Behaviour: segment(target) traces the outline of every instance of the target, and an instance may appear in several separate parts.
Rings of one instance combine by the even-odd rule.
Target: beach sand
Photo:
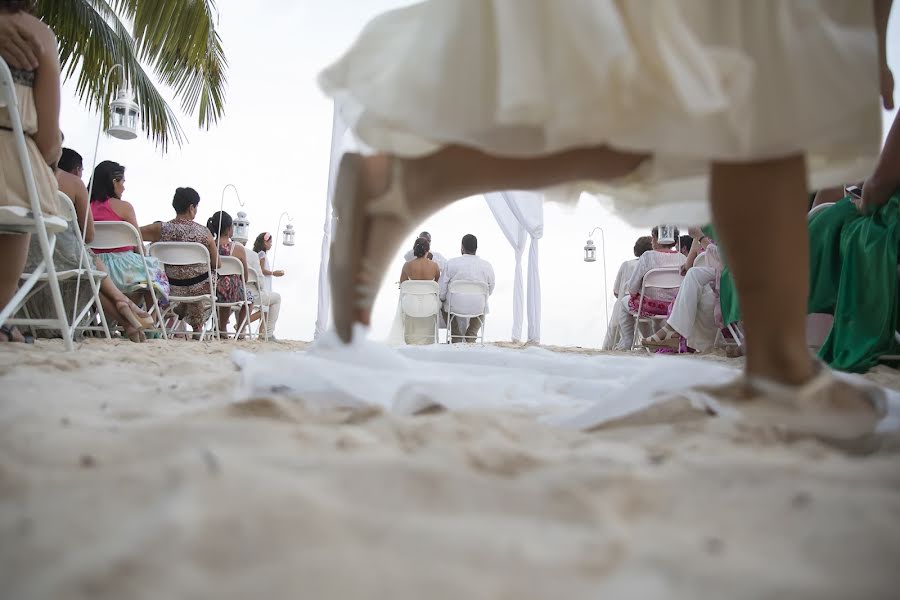
[[[811,440],[789,442],[716,419],[579,432],[549,427],[523,411],[447,412],[401,417],[365,409],[318,412],[279,397],[232,401],[238,375],[228,356],[235,346],[255,352],[304,349],[306,344],[87,341],[75,354],[62,353],[57,342],[0,346],[0,596],[5,599],[344,598],[440,599],[707,598],[899,598],[900,590],[900,444],[891,437],[872,454],[850,455]],[[898,372],[880,367],[869,378],[900,390]]]

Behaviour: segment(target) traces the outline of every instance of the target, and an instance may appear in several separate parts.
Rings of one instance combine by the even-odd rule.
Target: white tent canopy
[[[522,275],[522,259],[526,242],[530,240],[527,288],[528,341],[538,343],[540,339],[541,299],[538,247],[538,240],[543,236],[543,197],[539,193],[518,191],[487,194],[486,200],[504,235],[511,245],[515,254],[512,341],[520,341],[522,332],[525,297]],[[336,176],[341,157],[345,152],[359,149],[361,145],[355,139],[335,107],[332,134],[329,175],[320,263],[318,294],[318,308],[315,332],[316,339],[326,331],[330,318],[330,287],[327,273],[331,239],[334,226],[332,204]]]

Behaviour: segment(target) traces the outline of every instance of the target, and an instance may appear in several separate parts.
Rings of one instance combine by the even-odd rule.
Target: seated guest
[[[200,199],[199,195],[193,188],[177,188],[172,204],[176,214],[175,218],[169,222],[152,224],[141,228],[142,239],[149,242],[168,241],[203,243],[209,251],[212,268],[217,268],[219,263],[217,246],[209,229],[194,221]],[[209,275],[205,263],[194,265],[167,265],[165,269],[171,288],[171,296],[198,296],[210,294]],[[173,311],[196,332],[200,332],[212,313],[212,305],[207,302],[179,303]]]
[[[64,147],[59,161],[57,164],[57,168],[61,171],[74,175],[80,179],[83,175],[83,158],[79,153],[69,148]]]
[[[144,257],[143,247],[126,246],[112,249],[96,250],[115,286],[127,295],[132,296],[142,292],[145,306],[150,307],[152,303],[152,297],[146,288],[148,284],[147,277],[148,272],[158,301],[161,305],[166,306],[169,293],[169,282],[158,261],[152,257]],[[112,161],[103,161],[95,168],[92,179],[90,206],[94,221],[124,221],[139,229],[133,206],[122,198],[125,188],[124,167]]]
[[[691,228],[690,232],[694,245],[692,255],[699,253],[704,257],[703,266],[693,265],[688,268],[666,324],[654,334],[641,342],[644,346],[656,348],[661,347],[678,348],[682,338],[688,347],[703,352],[709,351],[713,347],[718,329],[715,312],[718,301],[718,283],[722,268],[722,264],[715,243],[698,228]]]
[[[619,323],[622,339],[630,347],[634,334],[634,322],[639,306],[641,306],[641,316],[651,316],[666,315],[674,301],[677,292],[673,290],[663,290],[652,288],[648,290],[646,298],[641,299],[641,290],[644,277],[650,270],[674,267],[679,268],[686,262],[686,257],[678,251],[679,231],[674,228],[674,239],[659,240],[659,227],[653,227],[652,232],[652,250],[642,254],[624,290],[629,294],[625,309],[620,316]]]
[[[680,252],[686,256],[688,256],[693,244],[693,238],[689,235],[682,235],[679,239]]]
[[[633,250],[635,258],[624,262],[620,265],[615,281],[613,294],[616,298],[611,315],[602,349],[607,350],[615,349],[620,350],[628,350],[632,340],[620,336],[619,324],[621,317],[621,313],[625,311],[625,305],[628,294],[626,290],[626,285],[638,263],[638,259],[645,253],[652,249],[652,240],[650,236],[642,236],[636,240]]]
[[[245,282],[249,277],[247,256],[244,246],[231,239],[233,232],[233,221],[230,215],[223,211],[218,211],[207,221],[207,227],[217,241],[218,251],[219,256],[233,256],[242,262]],[[217,302],[228,303],[240,302],[246,300],[253,302],[252,292],[245,288],[239,275],[226,275],[217,277],[216,290],[216,296]],[[227,326],[231,313],[231,309],[227,307],[218,308],[219,333],[220,337],[227,337]],[[237,325],[243,325],[247,316],[248,307],[244,306],[239,311],[237,317]],[[236,331],[235,336],[241,336],[243,331]]]
[[[421,237],[415,241],[412,252],[414,258],[406,262],[402,268],[400,278],[401,283],[409,279],[418,280],[428,280],[439,281],[441,270],[435,261],[430,259],[430,244],[427,238]]]
[[[85,242],[89,243],[94,238],[94,223],[89,210],[88,190],[81,179],[70,172],[57,169],[55,173],[60,190],[72,200],[77,216],[77,223],[69,222],[67,230],[57,235],[53,258],[57,271],[91,267],[106,272],[102,261],[88,250],[88,257],[82,257],[78,251],[82,244],[81,239],[83,231]],[[114,285],[110,278],[100,279],[100,301],[109,325],[122,324],[127,337],[134,342],[144,342],[143,329],[153,327],[153,319],[149,314],[138,307]],[[92,290],[89,283],[70,279],[59,283],[67,316],[73,314],[76,306],[83,307],[91,300]],[[31,297],[25,306],[32,318],[55,318],[56,312],[49,289],[45,287]],[[37,239],[32,237],[25,271],[32,272],[43,258]],[[40,330],[40,336],[57,337],[58,333],[53,330]],[[87,264],[88,259],[96,264]]]
[[[461,256],[449,260],[440,277],[440,298],[444,303],[444,309],[445,313],[449,312],[450,300],[448,293],[450,283],[457,280],[478,281],[485,283],[488,288],[488,295],[492,294],[495,284],[494,272],[490,263],[476,256],[477,246],[477,238],[471,234],[467,234],[462,238],[461,249]],[[454,318],[451,325],[451,342],[459,341],[461,337],[467,342],[474,342],[483,324],[486,314],[489,310],[486,302],[483,311],[478,318],[471,318],[464,334],[460,332],[459,320]],[[453,311],[468,314],[474,314],[481,308],[476,308],[475,298],[460,297],[453,300]]]
[[[261,287],[250,286],[255,298],[259,298],[262,306],[269,308],[266,316],[267,336],[268,340],[275,340],[274,332],[280,312],[281,298],[280,294],[272,289],[272,277],[281,277],[285,274],[283,270],[272,271],[269,267],[267,252],[271,250],[273,244],[271,234],[264,232],[257,236],[252,249],[258,260],[248,260],[249,266],[255,270],[259,276]],[[261,315],[257,313],[251,317],[251,322],[259,319]]]
[[[441,271],[443,271],[447,263],[447,259],[442,254],[429,250],[427,258],[435,262]],[[422,231],[419,235],[417,239],[422,238],[427,239],[430,248],[432,242],[432,237],[430,233],[426,231]],[[413,251],[411,250],[405,253],[404,260],[408,262],[416,258]]]

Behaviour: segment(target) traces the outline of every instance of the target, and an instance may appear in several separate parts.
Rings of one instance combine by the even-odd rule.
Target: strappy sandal
[[[671,329],[664,327],[652,335],[641,340],[641,345],[645,347],[654,348],[678,348],[680,344],[681,338],[678,333]]]
[[[20,331],[17,326],[5,326],[0,326],[0,332],[7,337],[6,342],[13,343],[17,343],[34,344],[34,335],[26,334]],[[20,340],[15,339],[17,335],[23,338]]]
[[[836,377],[826,365],[820,364],[814,377],[803,385],[792,386],[757,377],[742,377],[731,384],[713,387],[699,387],[692,390],[708,397],[710,409],[715,413],[739,415],[750,423],[774,428],[788,433],[814,437],[827,441],[845,441],[859,439],[873,433],[878,423],[886,414],[887,400],[884,391],[878,386],[862,383],[851,383]]]
[[[136,316],[131,307],[129,302],[123,301],[116,302],[116,307],[119,313],[127,322],[130,326],[125,328],[125,334],[132,342],[139,343],[147,341],[143,331],[145,327],[143,322]]]
[[[381,264],[376,263],[366,253],[369,231],[368,225],[372,217],[391,217],[408,229],[412,226],[403,184],[403,171],[401,159],[393,158],[390,170],[391,177],[387,191],[376,199],[368,200],[362,197],[360,186],[364,157],[357,154],[345,154],[341,161],[337,178],[333,204],[338,223],[330,250],[329,273],[332,292],[332,313],[338,337],[346,344],[352,341],[354,323],[361,321],[360,315],[364,313],[370,314],[383,275],[390,259],[383,259]]]

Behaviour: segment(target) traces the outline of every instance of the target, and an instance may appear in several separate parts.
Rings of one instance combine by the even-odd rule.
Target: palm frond
[[[70,79],[77,70],[76,92],[89,108],[100,112],[104,121],[104,127],[108,126],[109,114],[106,108],[126,80],[131,84],[141,110],[141,125],[146,134],[165,151],[172,140],[181,145],[185,137],[176,115],[167,104],[140,63],[132,37],[111,6],[105,0],[38,0],[37,12],[55,33],[59,41],[61,66],[65,77]],[[117,62],[124,68],[124,80],[120,69],[113,72],[107,85],[108,74]]]
[[[133,23],[133,34],[140,59],[152,65],[156,74],[181,100],[184,111],[190,114],[198,108],[198,125],[207,128],[223,115],[227,64],[220,37],[215,28],[218,15],[214,0],[110,0],[111,7]]]

